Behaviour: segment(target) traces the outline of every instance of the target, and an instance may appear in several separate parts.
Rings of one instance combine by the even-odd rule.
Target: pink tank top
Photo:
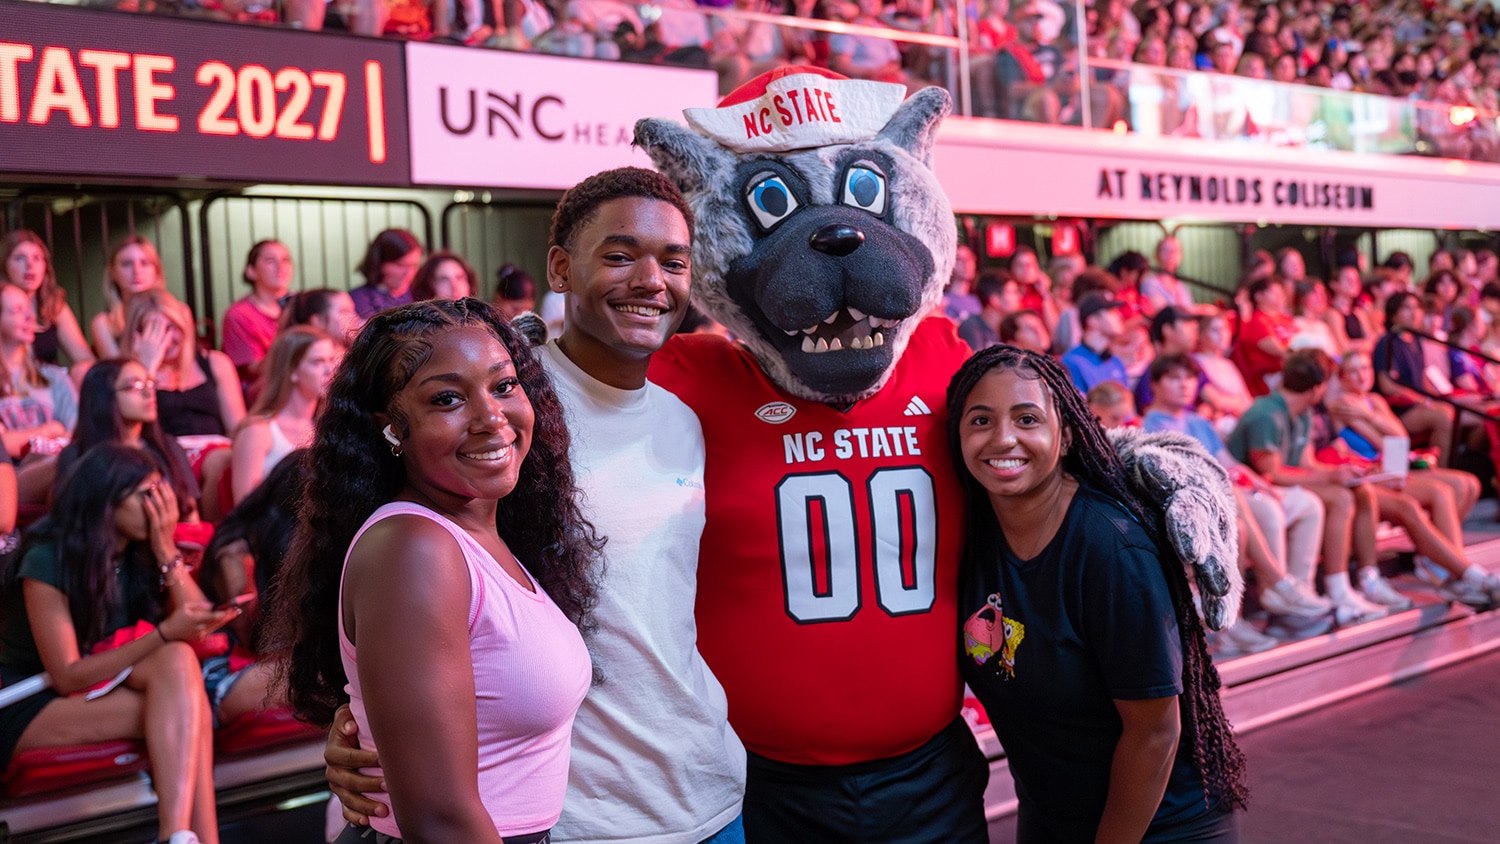
[[[417,515],[442,525],[457,541],[467,563],[471,592],[467,615],[476,692],[479,793],[501,837],[550,829],[558,820],[565,795],[573,718],[589,686],[592,674],[590,658],[579,631],[528,574],[534,592],[522,587],[463,529],[439,514],[412,502],[393,502],[380,507],[362,526],[350,548],[375,523],[395,515]],[[375,751],[358,676],[357,648],[346,637],[340,596],[338,624],[342,660],[360,745]],[[401,838],[395,812],[384,818],[370,818],[377,832]],[[374,797],[390,805],[386,794]]]

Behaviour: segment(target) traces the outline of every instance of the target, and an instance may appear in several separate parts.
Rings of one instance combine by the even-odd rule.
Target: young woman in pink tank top
[[[588,629],[601,541],[578,508],[562,408],[527,342],[490,305],[466,299],[417,303],[383,312],[366,325],[335,374],[311,449],[310,472],[294,544],[279,581],[283,596],[271,630],[292,652],[286,668],[290,702],[313,722],[327,726],[339,704],[350,703],[363,747],[377,748],[383,769],[366,772],[384,779],[391,813],[369,818],[375,834],[351,825],[339,840],[481,841],[490,844],[545,841],[564,798],[572,720],[593,674],[580,631]]]

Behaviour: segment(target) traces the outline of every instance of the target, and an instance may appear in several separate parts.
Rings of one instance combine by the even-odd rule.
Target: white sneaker
[[[199,837],[192,830],[180,830],[172,834],[168,840],[167,844],[201,844]]]
[[[1242,618],[1229,628],[1218,633],[1218,656],[1228,657],[1262,652],[1280,644],[1278,640],[1259,631],[1248,621]]]
[[[1273,615],[1307,618],[1317,618],[1329,613],[1333,606],[1331,601],[1313,592],[1309,586],[1288,576],[1261,593],[1260,602],[1263,608]]]
[[[1486,610],[1500,602],[1500,582],[1496,582],[1492,574],[1483,584],[1477,584],[1461,577],[1453,577],[1439,587],[1437,591],[1445,600],[1463,603],[1478,610]]]
[[[1386,616],[1389,612],[1389,608],[1369,601],[1360,594],[1351,590],[1344,596],[1334,598],[1334,611],[1337,622],[1341,627],[1373,620]]]
[[[1373,567],[1368,567],[1361,570],[1359,578],[1360,590],[1367,599],[1388,608],[1393,612],[1403,611],[1413,607],[1414,603],[1410,598],[1397,591],[1392,584]]]

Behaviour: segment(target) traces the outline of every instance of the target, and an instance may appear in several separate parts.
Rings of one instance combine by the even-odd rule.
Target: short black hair
[[[671,204],[681,212],[687,224],[690,237],[694,231],[694,215],[676,184],[662,174],[644,168],[626,167],[601,172],[585,178],[566,193],[558,203],[551,225],[549,245],[569,249],[575,232],[590,222],[601,205],[615,199],[636,197],[659,200]]]

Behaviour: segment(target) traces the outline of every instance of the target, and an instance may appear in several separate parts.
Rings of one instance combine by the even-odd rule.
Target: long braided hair
[[[1219,695],[1221,680],[1209,656],[1205,634],[1197,613],[1183,564],[1165,537],[1165,514],[1145,505],[1130,489],[1118,455],[1063,367],[1048,356],[1002,344],[980,351],[970,358],[951,381],[947,394],[949,441],[966,493],[971,541],[982,520],[994,518],[987,493],[965,467],[961,449],[960,426],[967,398],[981,378],[993,371],[1012,371],[1028,379],[1041,380],[1051,395],[1061,423],[1072,435],[1071,445],[1061,459],[1062,471],[1119,503],[1141,524],[1155,545],[1174,608],[1182,644],[1184,693],[1179,698],[1184,733],[1191,737],[1192,759],[1207,788],[1205,799],[1213,795],[1234,808],[1245,809],[1249,792],[1244,779],[1245,758],[1236,744]]]

